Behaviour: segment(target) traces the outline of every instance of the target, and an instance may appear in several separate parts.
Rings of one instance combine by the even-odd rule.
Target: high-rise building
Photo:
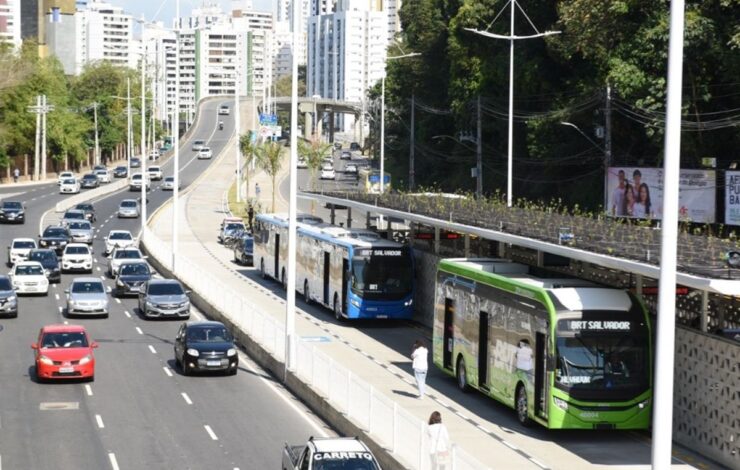
[[[292,39],[292,33],[290,30],[290,25],[288,21],[281,21],[275,23],[273,34],[273,60],[272,65],[274,80],[281,77],[291,75],[292,71],[292,58],[293,54]]]
[[[388,25],[388,38],[392,41],[402,30],[400,19],[398,14],[402,4],[402,0],[383,0],[383,10],[387,11]]]
[[[248,75],[247,80],[248,86],[247,93],[251,96],[262,95],[264,90],[273,82],[274,36],[275,24],[272,13],[252,10],[232,10],[231,22],[235,30],[248,30]]]
[[[146,24],[142,32],[141,42],[145,53],[148,75],[153,85],[153,95],[156,99],[154,109],[156,120],[171,122],[175,106],[176,82],[177,67],[176,62],[177,40],[175,31],[165,28],[161,22]]]
[[[5,42],[10,43],[16,48],[20,47],[21,43],[21,0],[0,0],[0,43]]]
[[[123,8],[100,1],[92,1],[87,3],[86,8],[77,11],[75,17],[77,24],[77,61],[75,74],[80,72],[82,65],[97,61],[106,61],[116,65],[127,67],[136,68],[139,60],[139,52],[135,47],[133,37],[133,19],[131,15],[124,13]],[[58,47],[52,53],[59,54]]]
[[[301,15],[301,27],[300,42],[296,48],[291,48],[291,58],[292,56],[292,50],[295,49],[298,55],[298,62],[301,66],[306,64],[306,38],[308,21],[311,15],[312,0],[296,0],[300,1]],[[288,31],[292,33],[293,29],[293,21],[292,0],[277,0],[277,14],[276,18],[277,22],[287,22],[288,26]],[[285,44],[285,39],[280,43]],[[292,37],[289,42],[292,44]]]

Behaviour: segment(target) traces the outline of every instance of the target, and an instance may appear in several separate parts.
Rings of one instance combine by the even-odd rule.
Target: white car
[[[297,163],[297,168],[302,169],[304,169],[308,168],[308,164],[306,159],[303,157],[299,157]]]
[[[175,185],[174,176],[166,176],[161,186],[162,191],[163,190],[174,190]],[[179,180],[178,183],[178,189],[181,189],[181,184]]]
[[[115,277],[117,275],[122,264],[132,262],[146,262],[146,257],[142,255],[139,249],[132,247],[125,248],[116,249],[112,252],[108,262],[108,273],[111,277]]]
[[[330,180],[334,180],[336,177],[336,173],[332,165],[331,165],[326,164],[322,166],[320,174],[320,179],[324,180],[326,179]]]
[[[160,155],[160,154],[159,150],[155,149],[154,149],[150,151],[149,156],[149,160],[153,160],[152,161],[159,159]]]
[[[197,139],[199,140],[194,140],[191,148],[192,148],[193,151],[198,151],[202,149],[205,145],[205,141],[203,140]]]
[[[145,178],[143,177],[142,173],[137,173],[132,175],[129,183],[129,187],[130,191],[141,191],[142,187],[142,180],[146,179],[146,189],[149,190],[151,185],[151,180],[149,176]]]
[[[81,186],[79,182],[76,178],[72,177],[73,178],[67,178],[63,180],[59,183],[59,190],[60,194],[76,194],[80,193]]]
[[[111,230],[105,239],[106,255],[112,253],[115,248],[124,248],[133,246],[136,244],[136,240],[128,230]]]
[[[60,173],[59,172],[57,184],[61,185],[64,180],[69,179],[76,179],[75,174],[69,171],[65,171]]]
[[[79,243],[71,243],[66,246],[62,255],[62,266],[61,268],[62,272],[81,271],[92,273],[93,269],[93,260],[91,248],[87,244]]]
[[[222,105],[219,107],[218,114],[221,115],[229,115],[230,113],[230,109],[228,105]]]
[[[163,174],[161,168],[158,166],[151,166],[146,169],[149,175],[149,176],[152,181],[158,181],[163,179]]]
[[[48,294],[49,282],[44,272],[43,266],[38,261],[26,261],[16,264],[9,274],[14,289],[17,294]]]
[[[212,152],[210,148],[204,146],[198,151],[197,158],[200,159],[211,159],[212,157]]]
[[[93,172],[101,183],[110,183],[111,181],[111,176],[109,170],[105,169],[98,169]]]
[[[358,168],[356,164],[347,164],[344,169],[344,173],[347,174],[355,176],[358,174]]]
[[[8,254],[7,261],[8,267],[24,261],[28,260],[30,251],[38,248],[35,240],[31,238],[16,238],[12,240],[11,244],[8,248]]]

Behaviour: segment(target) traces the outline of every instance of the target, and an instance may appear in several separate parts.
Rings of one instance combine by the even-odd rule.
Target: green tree
[[[246,184],[247,192],[247,199],[249,199],[250,176],[249,172],[252,165],[256,158],[257,143],[253,141],[251,133],[241,135],[239,142],[243,160],[242,172]]]
[[[256,152],[259,165],[271,178],[272,190],[272,212],[275,212],[275,199],[277,187],[276,186],[276,178],[281,168],[282,164],[283,151],[284,147],[277,142],[268,141],[257,147]]]
[[[317,180],[317,173],[321,166],[324,157],[331,154],[332,144],[328,143],[323,143],[316,139],[309,141],[305,141],[299,138],[298,143],[298,153],[305,159],[311,175],[312,189],[316,190]]]

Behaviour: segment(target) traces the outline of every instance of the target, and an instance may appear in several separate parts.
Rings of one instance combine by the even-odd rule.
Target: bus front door
[[[454,331],[454,311],[455,307],[453,299],[447,298],[445,299],[444,320],[443,343],[443,367],[446,369],[452,370],[453,366],[452,361],[454,339],[453,335]]]
[[[276,232],[275,237],[275,245],[274,268],[274,279],[280,280],[279,273],[280,248],[280,234]]]
[[[343,258],[342,273],[342,292],[341,290],[342,298],[342,312],[348,312],[347,304],[348,292],[347,293],[348,287],[349,262],[346,258]]]
[[[330,305],[329,301],[330,291],[330,252],[324,252],[323,261],[323,301],[325,305]]]
[[[547,396],[546,385],[547,383],[546,378],[547,374],[546,365],[546,334],[537,331],[536,335],[535,356],[534,360],[535,364],[534,377],[534,395],[535,415],[543,418],[547,418],[546,402],[545,397]]]
[[[489,316],[488,312],[480,311],[479,316],[479,334],[478,357],[478,387],[486,390],[488,389],[487,370],[488,364],[489,324]]]

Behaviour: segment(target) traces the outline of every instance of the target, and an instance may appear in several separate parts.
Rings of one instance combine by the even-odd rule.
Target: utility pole
[[[131,177],[131,171],[130,164],[133,150],[132,149],[133,145],[132,130],[133,123],[132,122],[131,97],[131,92],[130,77],[127,77],[127,173],[126,173],[128,177]]]
[[[42,119],[42,139],[41,162],[41,178],[46,180],[46,176],[47,144],[47,114],[54,109],[53,105],[48,105],[46,95],[42,95],[42,109],[41,113]]]
[[[101,161],[99,148],[99,144],[98,123],[97,110],[99,103],[94,101],[92,104],[94,112],[95,139],[95,164],[98,165],[102,162]]]
[[[612,132],[611,107],[611,88],[608,83],[606,88],[605,119],[604,146],[604,164],[605,168],[604,185],[604,206],[605,210],[608,210],[608,196],[607,191],[608,187],[609,169],[612,164],[612,149],[611,136]],[[639,187],[634,189],[639,190]]]
[[[29,106],[28,111],[36,114],[36,129],[35,142],[34,165],[34,174],[33,179],[38,182],[40,175],[40,159],[41,115],[42,108],[41,105],[41,96],[37,94],[36,101],[36,106]]]
[[[239,70],[241,65],[239,51],[237,51],[235,74],[235,91],[234,95],[235,127],[236,147],[235,151],[236,177],[236,200],[240,203],[242,202],[241,189],[241,161],[242,159],[240,141],[240,130],[241,125],[240,120],[240,103],[239,99],[240,89],[240,77]]]
[[[477,127],[476,150],[476,155],[477,159],[476,164],[476,198],[479,199],[482,197],[482,178],[483,174],[482,165],[482,126],[481,103],[481,98],[479,93],[477,100]]]
[[[414,159],[415,155],[415,95],[416,94],[412,93],[411,102],[410,144],[409,157],[409,190],[413,191],[415,187],[415,163]]]
[[[172,225],[172,272],[176,272],[176,266],[179,238],[179,173],[180,169],[179,162],[179,111],[180,104],[179,100],[180,88],[180,82],[179,31],[180,5],[180,1],[176,0],[176,15],[178,27],[175,31],[176,36],[175,47],[175,90],[173,123],[174,131],[172,134],[172,140],[174,148],[174,168],[173,172],[174,184],[173,190]]]
[[[146,97],[145,88],[146,82],[145,77],[146,57],[146,53],[142,48],[141,67],[141,150],[142,196],[141,229],[143,234],[146,227],[147,219],[147,191],[148,175],[146,167],[147,160],[146,143]]]

